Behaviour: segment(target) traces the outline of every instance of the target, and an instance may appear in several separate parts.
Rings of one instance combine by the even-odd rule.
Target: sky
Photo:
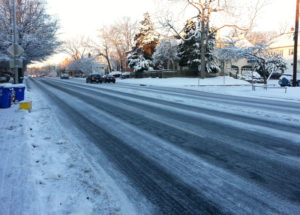
[[[112,24],[125,17],[129,17],[133,20],[139,21],[143,18],[143,14],[148,11],[154,17],[170,12],[180,21],[184,21],[189,17],[194,15],[195,10],[190,7],[185,8],[185,4],[176,3],[170,4],[171,0],[86,0],[46,0],[47,4],[48,13],[54,16],[59,20],[60,26],[59,37],[61,40],[65,40],[82,36],[94,38],[98,35],[98,31],[102,26]],[[267,5],[261,13],[258,18],[256,29],[262,31],[278,31],[281,26],[285,26],[289,29],[294,26],[296,0],[269,0],[270,4]],[[49,58],[48,62],[53,63],[57,63],[62,60],[67,55],[59,54]],[[249,4],[254,1],[244,0],[239,0],[240,3],[246,2]]]

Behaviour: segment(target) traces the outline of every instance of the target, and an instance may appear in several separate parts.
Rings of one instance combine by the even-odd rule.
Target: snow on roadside
[[[147,97],[152,98],[154,97],[162,100],[169,101],[202,108],[207,109],[220,111],[237,115],[246,115],[250,117],[256,117],[260,118],[262,117],[269,120],[282,123],[294,124],[299,125],[300,121],[299,114],[295,114],[287,111],[286,112],[282,112],[274,110],[251,107],[249,108],[243,105],[223,103],[217,100],[217,102],[208,99],[206,100],[202,100],[191,98],[186,97],[181,95],[170,95],[167,93],[161,93],[161,91],[155,92],[147,91],[148,87],[140,87],[141,90],[136,90],[136,88],[131,89],[131,88],[126,89],[126,87],[118,87],[114,85],[108,84],[81,84],[81,87],[85,86],[90,89],[90,87],[97,88],[113,89],[114,91],[118,91]],[[236,91],[237,89],[241,91],[240,93],[245,91],[245,95],[249,95],[251,86],[218,86],[202,87],[198,88],[198,86],[193,88],[187,88],[190,89],[195,89],[200,90],[204,88],[209,92],[216,93],[216,91],[221,91],[218,93],[231,94],[227,93],[231,88],[233,94],[240,95]],[[279,101],[278,93],[283,92],[284,94],[284,89],[276,89],[274,97]],[[83,79],[73,79],[73,83],[81,83]],[[141,81],[142,84],[144,79],[125,79],[128,80],[133,80],[132,83],[136,80],[136,82]],[[266,93],[269,100],[272,94],[269,92],[269,88]],[[287,90],[294,90],[297,92],[300,88],[290,88]],[[270,85],[274,86],[274,81],[271,81]],[[263,88],[258,88],[257,91],[262,89]],[[300,97],[300,92],[298,93],[299,97]],[[211,91],[207,90],[211,88]]]
[[[293,88],[289,86],[285,92],[285,88],[280,88],[277,80],[273,80],[269,81],[269,88],[265,89],[262,84],[256,84],[255,91],[252,91],[252,87],[250,83],[246,81],[241,80],[230,77],[216,77],[214,78],[208,78],[204,79],[194,78],[166,78],[162,79],[158,78],[128,79],[120,79],[117,81],[121,83],[138,84],[171,87],[182,88],[215,93],[248,97],[260,98],[275,99],[279,100],[300,101],[300,87]]]
[[[30,214],[35,215],[39,214],[39,205],[35,193],[35,183],[32,179],[31,175],[30,148],[26,142],[25,119],[26,112],[22,111],[19,111],[17,105],[13,105],[10,109],[0,109],[0,183],[0,215],[9,215]]]
[[[227,77],[219,77],[202,79],[196,78],[152,78],[132,79],[121,79],[120,82],[128,83],[153,85],[158,86],[179,87],[186,87],[202,85],[200,86],[210,85],[250,85],[249,82],[248,82],[230,77],[225,76]]]
[[[16,104],[11,109],[0,109],[0,142],[5,144],[0,144],[0,152],[2,161],[0,165],[0,215],[21,214],[28,214],[32,215],[49,214],[96,215],[101,214],[126,214],[125,210],[131,214],[135,214],[130,207],[124,204],[116,195],[111,193],[110,186],[115,186],[108,180],[109,176],[105,175],[104,171],[98,171],[102,167],[98,167],[96,171],[87,158],[78,146],[82,140],[74,141],[73,134],[68,133],[61,124],[56,116],[56,114],[46,100],[42,99],[42,94],[26,91],[27,100],[33,100],[33,109],[31,113],[19,110]]]

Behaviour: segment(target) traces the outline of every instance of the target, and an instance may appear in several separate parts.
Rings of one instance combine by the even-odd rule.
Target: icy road
[[[89,154],[89,159],[101,166],[113,179],[132,204],[138,214],[234,214],[238,215],[249,214],[273,215],[278,214],[295,215],[300,214],[300,103],[295,103],[221,95],[180,89],[117,83],[97,85],[83,83],[83,80],[63,80],[46,78],[28,80],[28,86],[33,90],[41,90],[52,103],[68,128],[86,136],[102,154],[98,153],[83,141],[82,146]]]

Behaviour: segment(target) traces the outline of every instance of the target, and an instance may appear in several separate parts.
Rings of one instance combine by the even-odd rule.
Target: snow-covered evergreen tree
[[[187,66],[196,73],[198,72],[198,68],[201,64],[201,35],[200,28],[196,28],[196,23],[191,19],[186,22],[184,29],[183,41],[179,44],[178,49],[178,54],[179,62],[180,66]],[[206,47],[206,51],[205,55],[206,59],[206,73],[216,73],[220,71],[217,62],[217,58],[214,52],[216,41],[214,33],[209,32]]]
[[[215,33],[209,32],[208,38],[208,42],[206,48],[206,55],[205,53],[206,61],[206,71],[209,73],[217,73],[221,71],[217,62],[218,61],[217,56],[215,52],[216,42]],[[215,32],[214,29],[213,32]]]
[[[178,51],[179,65],[182,66],[188,66],[193,70],[196,72],[198,71],[198,65],[199,67],[201,61],[200,60],[201,56],[200,55],[200,41],[197,41],[195,35],[196,28],[196,24],[193,20],[189,19],[186,23],[184,27],[184,32],[183,38],[184,40],[180,43],[178,47]]]
[[[150,13],[145,13],[144,16],[144,20],[141,21],[140,24],[139,32],[137,33],[135,37],[136,47],[142,48],[142,49],[145,53],[151,57],[155,50],[155,48],[159,41],[159,35],[155,30],[154,25],[149,14]]]
[[[134,69],[135,72],[140,72],[151,69],[153,65],[152,60],[152,55],[159,40],[159,35],[155,30],[153,22],[151,20],[149,13],[145,13],[144,16],[144,20],[141,21],[139,31],[135,36],[134,43],[135,41],[135,46],[132,51],[130,55],[128,55],[127,60],[128,64],[130,68]]]
[[[147,70],[152,69],[153,65],[153,63],[151,59],[147,59],[144,57],[145,55],[141,48],[137,47],[132,51],[132,53],[128,55],[127,60],[129,68],[131,68],[135,71],[133,72],[142,72]]]
[[[168,64],[168,62],[170,62],[175,63],[173,62],[177,60],[177,49],[178,45],[176,40],[172,39],[165,39],[157,46],[155,51],[153,55],[153,59],[154,65],[160,68],[164,68],[163,69],[167,68]]]

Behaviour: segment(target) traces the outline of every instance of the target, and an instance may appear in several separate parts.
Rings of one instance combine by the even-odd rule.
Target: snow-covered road
[[[118,84],[89,85],[72,80],[46,79],[28,80],[33,90],[42,90],[56,108],[70,130],[80,132],[88,138],[101,153],[101,158],[95,148],[84,142],[80,144],[92,161],[103,168],[115,181],[135,208],[138,214],[300,214],[300,104],[296,102],[286,102],[230,96],[172,88],[139,86],[130,84]]]

